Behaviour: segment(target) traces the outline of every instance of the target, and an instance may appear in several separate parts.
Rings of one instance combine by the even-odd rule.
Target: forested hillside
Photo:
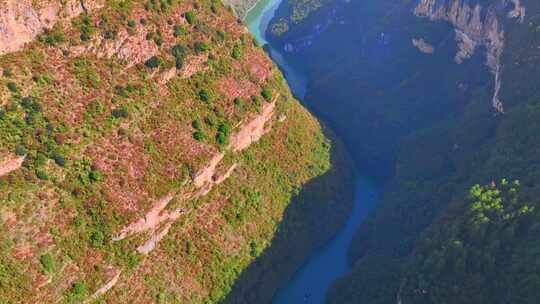
[[[292,96],[281,74],[236,17],[219,1],[184,0],[142,1],[117,0],[105,1],[26,1],[4,0],[0,9],[0,303],[214,303],[222,300],[245,269],[271,245],[279,227],[291,237],[298,234],[328,237],[350,207],[346,193],[339,185],[351,175],[346,155],[338,152],[342,159],[330,159],[330,152],[336,148],[324,134],[320,124]],[[317,182],[327,172],[337,184],[325,182],[308,194],[321,200],[303,200],[302,186]],[[320,239],[297,239],[298,247],[313,247]],[[316,233],[309,233],[315,218],[321,225]],[[338,217],[324,216],[329,210],[337,211]],[[289,219],[296,219],[292,230]]]
[[[382,201],[359,230],[350,254],[355,271],[336,283],[328,298],[329,303],[500,303],[533,303],[539,287],[536,272],[538,205],[540,169],[540,95],[537,88],[540,77],[540,3],[533,1],[448,1],[335,1],[314,11],[302,22],[282,22],[292,19],[292,4],[281,6],[270,31],[272,44],[292,60],[303,63],[310,77],[307,98],[318,114],[341,135],[364,173],[377,176],[386,184]],[[481,208],[488,221],[473,221]],[[517,179],[519,187],[511,187]],[[302,1],[287,1],[301,5]]]

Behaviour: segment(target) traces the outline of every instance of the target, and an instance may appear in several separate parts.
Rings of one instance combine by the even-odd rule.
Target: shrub
[[[112,29],[105,30],[103,33],[103,38],[111,40],[116,39],[118,32],[116,28],[112,28]]]
[[[57,44],[65,41],[65,34],[58,29],[56,28],[51,31],[50,30],[46,31],[44,35],[40,36],[39,39],[42,42],[48,45],[53,46],[57,45]]]
[[[171,48],[171,53],[174,57],[178,59],[179,58],[184,58],[186,51],[185,47],[179,44],[177,44]]]
[[[261,100],[259,96],[252,96],[251,99],[254,104],[258,107],[262,106],[261,105]]]
[[[210,102],[210,95],[208,91],[204,89],[201,89],[198,94],[199,97],[202,101],[206,102]]]
[[[89,16],[84,16],[82,19],[82,23],[80,28],[81,34],[80,33],[80,38],[82,41],[86,41],[90,40],[91,36],[95,33],[96,29]]]
[[[7,83],[7,87],[10,91],[14,93],[18,92],[18,88],[16,83],[11,81]]]
[[[126,98],[130,97],[129,96],[128,91],[125,87],[118,85],[116,86],[115,87],[115,93],[120,96]]]
[[[91,170],[93,171],[90,171],[88,176],[91,182],[97,182],[101,180],[102,179],[102,175],[99,171],[95,170]]]
[[[186,33],[187,31],[183,26],[179,25],[175,25],[174,28],[174,37],[178,37]]]
[[[232,52],[231,54],[232,58],[236,59],[240,59],[242,55],[241,48],[239,45],[235,45],[233,48]]]
[[[111,111],[113,112],[111,113],[113,117],[114,118],[118,119],[119,118],[126,118],[130,115],[129,114],[126,109],[122,108],[117,108]]]
[[[67,295],[68,301],[72,303],[77,303],[82,302],[85,298],[87,294],[87,289],[86,284],[82,281],[78,281],[73,284]]]
[[[209,45],[203,42],[197,42],[195,45],[195,52],[200,53],[202,53],[210,50],[210,49]]]
[[[25,120],[26,124],[30,126],[35,124],[34,123],[36,122],[36,118],[34,114],[32,113],[30,113],[25,115]]]
[[[136,27],[136,23],[137,24],[135,20],[129,20],[127,23],[128,27],[132,28]]]
[[[44,180],[48,180],[49,178],[48,173],[43,170],[39,169],[37,170],[36,171],[36,175],[39,179]]]
[[[11,69],[7,68],[6,67],[3,71],[3,76],[6,77],[12,77],[13,75],[13,73]]]
[[[191,241],[192,240],[188,240],[187,242],[186,240],[186,253],[189,255],[191,255],[193,251],[193,245]]]
[[[56,164],[62,167],[64,167],[66,163],[64,156],[58,153],[54,153],[52,157]]]
[[[227,145],[229,142],[229,140],[231,132],[232,129],[230,124],[228,123],[222,123],[218,128],[218,132],[216,136],[216,141],[217,141],[219,145]]]
[[[221,40],[225,40],[226,36],[226,33],[224,31],[220,30],[218,30],[217,33],[218,38]]]
[[[42,153],[37,153],[34,159],[34,164],[38,167],[43,166],[47,164],[48,158]]]
[[[21,105],[26,109],[34,113],[38,113],[42,111],[42,107],[41,106],[34,98],[30,96],[26,96],[21,99]]]
[[[218,130],[219,132],[224,134],[228,136],[229,135],[231,134],[232,129],[230,124],[228,123],[223,123],[219,126]]]
[[[176,58],[175,61],[175,66],[177,70],[181,70],[183,67],[183,59],[181,58]]]
[[[202,124],[200,120],[201,119],[196,118],[198,119],[195,119],[192,123],[192,127],[197,130],[201,130],[202,126]]]
[[[103,246],[104,245],[105,237],[103,232],[99,230],[96,230],[92,232],[90,236],[90,242],[91,246],[95,248],[99,248]]]
[[[250,242],[250,254],[252,257],[256,257],[260,255],[262,251],[262,250],[259,245],[258,245],[256,241],[255,242],[254,240]]]
[[[216,123],[215,119],[211,116],[207,116],[204,120],[207,125],[211,127],[215,126],[216,124]]]
[[[145,65],[149,68],[156,68],[160,66],[161,62],[161,60],[156,56],[152,56],[152,57],[148,59],[145,63]]]
[[[55,264],[53,259],[51,255],[49,254],[45,254],[41,256],[39,260],[44,270],[49,273],[53,272],[55,268]]]
[[[191,25],[193,25],[196,21],[196,16],[194,12],[193,11],[189,11],[185,13],[185,18],[187,22]]]
[[[217,133],[216,138],[216,140],[218,144],[223,146],[228,144],[229,143],[229,139],[225,134],[221,133]]]
[[[272,99],[272,93],[270,89],[266,88],[262,90],[261,95],[266,101],[270,102]]]
[[[27,154],[27,150],[24,146],[20,145],[17,145],[15,149],[15,154],[19,156],[25,156]]]
[[[154,37],[154,42],[155,42],[157,46],[161,46],[163,43],[163,39],[161,35],[158,35]]]
[[[203,141],[205,136],[204,137],[204,133],[200,131],[197,131],[193,133],[193,138],[198,141]]]

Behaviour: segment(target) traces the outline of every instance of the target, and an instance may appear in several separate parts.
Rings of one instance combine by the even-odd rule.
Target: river
[[[378,191],[376,184],[362,174],[358,174],[358,179],[356,183],[354,208],[346,223],[331,241],[319,248],[311,254],[290,281],[284,283],[274,296],[273,304],[300,304],[304,303],[315,304],[325,303],[326,293],[334,281],[348,272],[351,267],[347,253],[354,235],[360,225],[376,202]],[[286,60],[279,51],[267,45],[267,49],[275,63],[280,67],[294,95],[309,109],[310,105],[309,100],[305,100],[307,85],[307,79],[300,66]],[[251,10],[245,20],[248,27],[260,44],[266,45],[265,33],[268,26],[282,0],[262,0]]]

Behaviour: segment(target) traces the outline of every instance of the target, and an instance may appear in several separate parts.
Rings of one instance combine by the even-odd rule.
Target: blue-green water
[[[265,32],[268,27],[271,20],[274,16],[275,12],[279,6],[282,0],[260,0],[248,13],[244,21],[248,26],[251,32],[255,37],[260,44],[263,45],[267,43],[265,36]]]
[[[275,295],[273,301],[274,304],[300,304],[304,303],[315,304],[320,304],[325,303],[326,294],[331,285],[335,280],[344,275],[350,270],[350,264],[348,260],[347,253],[354,235],[360,225],[377,200],[377,189],[375,183],[364,177],[359,177],[356,184],[355,195],[355,202],[353,211],[345,225],[332,240],[312,254],[301,268],[297,272],[291,280],[284,285]]]
[[[288,82],[295,97],[302,99],[304,98],[307,90],[307,80],[304,75],[302,67],[286,60],[282,53],[268,44],[265,34],[270,22],[274,15],[282,0],[262,0],[251,10],[249,12],[245,19],[245,21],[250,31],[261,45],[267,45],[270,55],[276,64],[279,66]]]
[[[346,223],[333,239],[310,255],[303,266],[298,270],[290,281],[284,283],[274,296],[273,304],[300,304],[304,303],[315,304],[324,304],[327,292],[334,281],[347,273],[351,269],[347,253],[355,232],[377,200],[377,185],[365,177],[359,177],[356,184],[354,208]],[[284,74],[294,95],[301,100],[306,107],[310,107],[309,100],[305,100],[307,85],[307,79],[301,67],[287,60],[283,53],[269,45],[267,48],[273,60],[280,68]],[[246,16],[246,21],[251,32],[261,44],[267,44],[265,33],[271,19],[282,0],[263,0]]]

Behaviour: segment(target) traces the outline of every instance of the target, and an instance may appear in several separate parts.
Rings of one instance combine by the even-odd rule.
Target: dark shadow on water
[[[220,303],[243,304],[256,304],[271,303],[275,291],[289,280],[302,265],[307,257],[332,238],[345,222],[353,206],[356,179],[354,165],[341,143],[327,130],[326,135],[333,140],[331,155],[332,167],[327,173],[309,182],[293,200],[285,211],[283,219],[270,246],[244,271],[240,275],[228,296]]]

